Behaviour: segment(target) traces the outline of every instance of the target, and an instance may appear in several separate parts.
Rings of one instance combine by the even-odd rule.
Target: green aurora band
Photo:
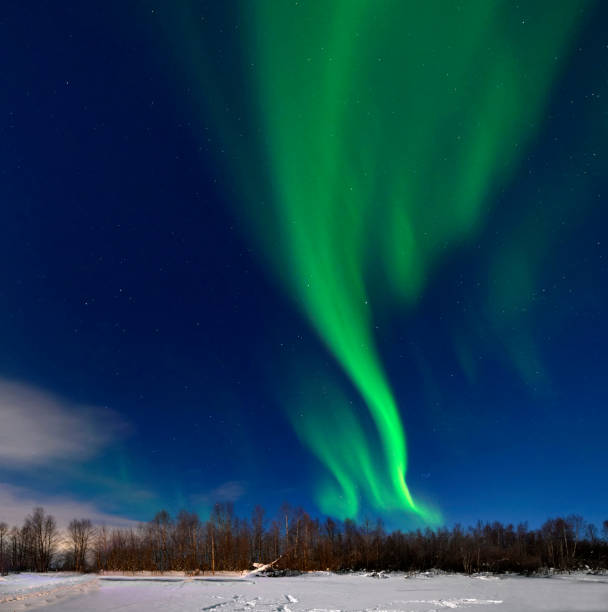
[[[332,383],[325,402],[311,401],[288,411],[299,436],[331,474],[317,491],[321,511],[341,518],[357,516],[363,505],[384,512],[404,512],[421,523],[436,524],[442,520],[438,512],[414,499],[406,483],[407,447],[401,416],[376,347],[374,318],[383,307],[414,306],[439,259],[472,236],[482,223],[496,191],[505,185],[538,128],[550,90],[580,21],[581,2],[531,2],[518,8],[511,3],[483,0],[471,2],[366,0],[301,1],[259,0],[239,5],[239,45],[234,50],[243,66],[239,76],[215,73],[203,58],[211,36],[188,10],[178,21],[181,43],[174,37],[176,51],[185,59],[188,81],[199,84],[194,97],[212,119],[228,158],[227,169],[241,185],[239,216],[245,216],[281,280],[343,369],[369,410],[375,433]],[[235,122],[249,115],[252,128],[245,138],[246,128]],[[230,77],[239,81],[237,97]]]

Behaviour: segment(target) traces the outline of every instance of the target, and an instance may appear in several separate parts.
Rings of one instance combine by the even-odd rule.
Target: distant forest
[[[201,521],[197,515],[184,511],[173,517],[165,511],[159,512],[151,521],[134,528],[111,528],[93,525],[87,518],[73,520],[65,532],[59,532],[55,519],[37,507],[20,527],[0,522],[0,572],[64,570],[134,572],[144,570],[160,573],[173,570],[195,574],[229,570],[248,570],[256,563],[272,564],[272,570],[308,571],[313,570],[346,571],[350,570],[423,571],[434,569],[456,572],[506,572],[533,573],[552,568],[559,570],[591,569],[608,569],[608,520],[603,522],[601,531],[578,515],[549,519],[538,529],[528,529],[526,524],[479,523],[475,526],[388,532],[381,522],[324,519],[312,518],[304,511],[283,506],[277,516],[269,519],[262,507],[256,507],[249,519],[236,516],[230,504],[217,504],[208,521]]]

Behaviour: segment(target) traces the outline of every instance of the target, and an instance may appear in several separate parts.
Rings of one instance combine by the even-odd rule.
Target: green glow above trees
[[[242,5],[241,44],[243,75],[240,100],[235,98],[229,74],[211,74],[199,54],[206,43],[189,43],[190,78],[199,83],[198,99],[214,119],[219,136],[230,150],[242,149],[226,165],[242,186],[238,212],[251,220],[249,225],[280,278],[367,405],[376,431],[372,433],[346,400],[333,391],[324,406],[304,406],[292,420],[300,438],[325,465],[330,476],[318,489],[321,510],[340,517],[356,517],[363,502],[379,511],[406,511],[431,524],[441,521],[439,513],[417,503],[406,485],[407,445],[400,411],[384,370],[374,335],[374,308],[382,304],[413,304],[421,296],[435,263],[479,228],[498,188],[505,184],[538,127],[549,91],[577,24],[581,6],[579,2],[529,3],[518,9],[511,3],[480,1],[462,3],[346,0],[289,2],[260,0]],[[223,102],[248,114],[259,129],[245,143],[221,106]],[[190,37],[199,35],[189,23]]]

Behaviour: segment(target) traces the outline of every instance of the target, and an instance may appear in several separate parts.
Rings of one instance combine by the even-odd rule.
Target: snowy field
[[[58,574],[21,574],[0,578],[0,611],[36,610],[74,612],[127,610],[131,612],[145,612],[159,610],[171,612],[212,610],[216,612],[247,611],[253,612],[280,611],[406,611],[425,612],[453,609],[492,610],[496,612],[571,611],[608,612],[608,576],[576,574],[545,578],[445,575],[419,575],[407,578],[402,574],[392,574],[387,578],[376,578],[361,574],[338,575],[325,573],[317,573],[294,577],[229,576],[186,578],[178,576],[146,577]]]

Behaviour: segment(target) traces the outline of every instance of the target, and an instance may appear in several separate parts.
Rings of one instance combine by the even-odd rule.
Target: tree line
[[[230,504],[216,504],[208,520],[203,521],[194,513],[182,511],[174,518],[163,509],[153,519],[134,528],[111,528],[95,525],[88,519],[74,519],[63,534],[57,527],[55,519],[39,507],[24,519],[22,527],[10,527],[0,520],[0,574],[15,571],[45,571],[49,570],[151,572],[181,571],[194,574],[209,572],[248,570],[255,564],[272,564],[273,570],[320,570],[343,571],[351,570],[424,571],[435,569],[457,572],[507,572],[534,573],[550,567],[558,570],[591,569],[608,569],[608,520],[604,521],[601,530],[578,515],[548,519],[539,529],[529,529],[526,523],[504,525],[499,522],[478,522],[475,526],[388,532],[381,521],[337,521],[331,518],[314,518],[304,511],[284,505],[276,517],[268,518],[264,509],[258,506],[249,518],[238,517]]]

